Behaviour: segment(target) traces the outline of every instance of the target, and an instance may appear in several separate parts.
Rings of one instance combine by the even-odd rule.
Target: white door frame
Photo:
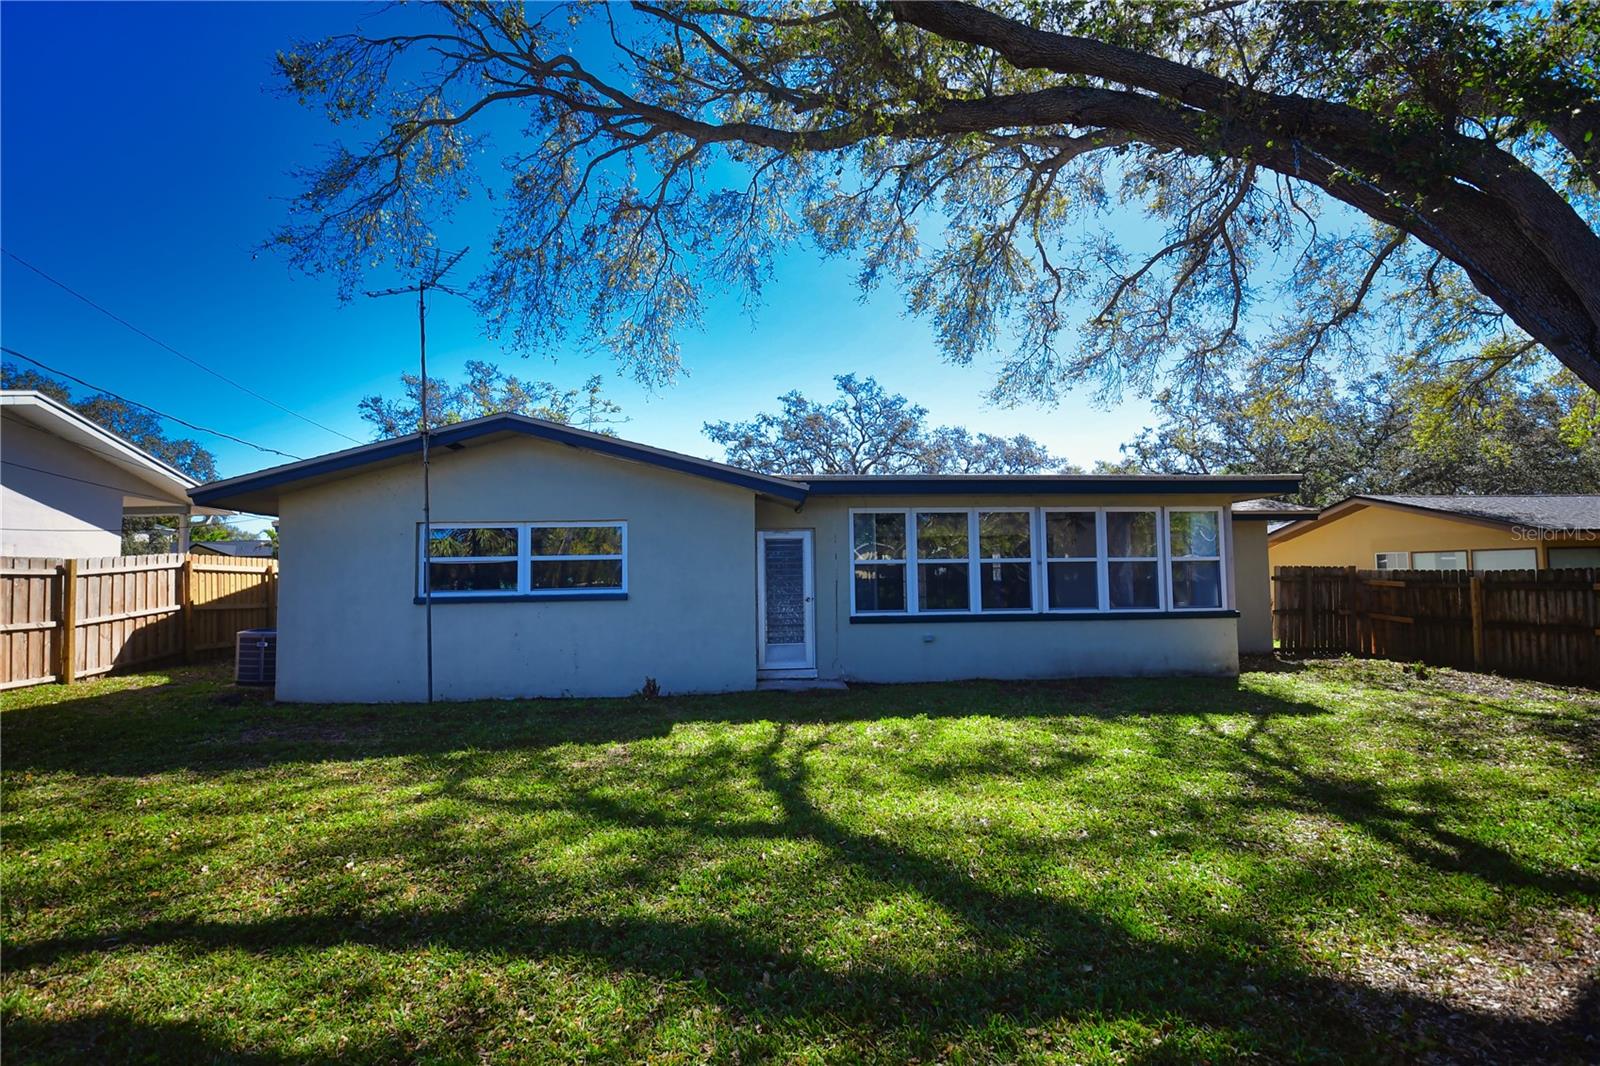
[[[757,664],[759,677],[804,679],[817,677],[817,657],[813,531],[809,529],[757,530]],[[768,646],[766,632],[766,542],[771,539],[799,539],[802,543],[806,663],[802,665],[789,664],[782,667],[768,667],[766,660]]]

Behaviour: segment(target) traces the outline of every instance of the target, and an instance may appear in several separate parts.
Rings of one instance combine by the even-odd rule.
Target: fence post
[[[78,563],[77,559],[66,559],[60,568],[62,584],[62,632],[60,646],[61,662],[59,676],[61,684],[72,684],[75,678],[78,608],[76,586]]]
[[[1482,670],[1484,657],[1484,644],[1483,593],[1482,578],[1475,572],[1470,579],[1469,597],[1470,603],[1473,665],[1475,670]]]
[[[1345,569],[1345,605],[1346,611],[1343,628],[1344,652],[1355,653],[1358,649],[1359,640],[1358,636],[1357,603],[1357,567],[1348,565]]]
[[[186,555],[181,569],[180,580],[183,656],[185,662],[192,661],[194,654],[194,630],[195,614],[193,598],[194,568],[192,555]]]
[[[1312,635],[1313,631],[1313,583],[1312,568],[1307,567],[1303,575],[1302,630],[1302,654],[1314,654]]]
[[[273,629],[276,625],[277,591],[277,563],[273,560],[263,571],[263,577],[265,601],[265,628]]]

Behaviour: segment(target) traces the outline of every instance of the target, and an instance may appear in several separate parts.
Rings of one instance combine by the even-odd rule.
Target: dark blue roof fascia
[[[839,479],[771,476],[518,415],[501,415],[447,427],[430,435],[433,447],[447,447],[497,433],[516,433],[710,479],[799,503],[811,496],[1069,495],[1073,494],[1282,493],[1296,490],[1299,476],[1251,477],[1074,476],[912,477],[878,476]],[[412,435],[191,489],[189,495],[196,504],[215,504],[314,478],[421,452],[421,437]]]
[[[934,495],[1027,495],[1227,493],[1292,492],[1298,487],[1299,477],[1266,479],[1252,478],[1208,478],[1189,480],[1134,476],[1099,480],[1069,478],[1055,479],[993,477],[944,480],[875,476],[856,480],[815,480],[808,482],[811,496]]]

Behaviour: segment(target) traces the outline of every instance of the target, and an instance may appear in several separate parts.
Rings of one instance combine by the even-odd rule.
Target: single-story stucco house
[[[0,556],[74,558],[120,556],[125,516],[186,516],[179,524],[180,543],[187,537],[187,515],[227,513],[192,505],[188,493],[198,482],[49,396],[33,390],[0,390]]]
[[[652,678],[668,693],[751,690],[763,679],[817,678],[879,682],[1145,674],[1234,674],[1241,651],[1270,649],[1265,522],[1230,517],[1235,500],[1296,491],[1298,476],[771,476],[519,415],[497,415],[447,427],[431,435],[431,551],[425,551],[418,435],[389,440],[200,487],[191,493],[198,504],[280,516],[278,697],[303,701],[411,701],[426,695],[424,591],[432,589],[435,692],[442,698],[629,694]]]

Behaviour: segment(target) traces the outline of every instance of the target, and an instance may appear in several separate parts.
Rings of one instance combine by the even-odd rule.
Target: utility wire
[[[115,485],[107,483],[65,474],[6,459],[0,461],[0,466],[7,466],[26,470],[65,480],[110,489],[127,495],[139,491],[126,485]],[[21,528],[8,526],[7,528]]]
[[[311,425],[357,444],[365,442],[306,416],[230,378],[170,345],[116,314],[8,249],[2,249],[4,254],[42,278],[154,344],[247,394]]]
[[[112,396],[132,406],[137,407],[196,431],[211,434],[244,445],[262,452],[278,455],[293,460],[298,460],[302,457],[276,449],[264,446],[234,435],[192,423],[88,382],[75,376],[47,365],[8,346],[0,346],[0,351],[33,364],[48,372],[70,380],[86,388]]]

